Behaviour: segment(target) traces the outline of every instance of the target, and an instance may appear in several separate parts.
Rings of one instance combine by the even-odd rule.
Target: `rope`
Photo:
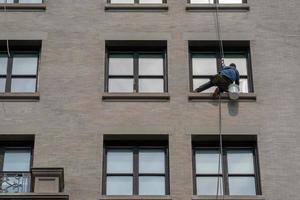
[[[6,48],[8,56],[9,58],[11,54],[10,53],[9,44],[9,40],[6,40]],[[6,3],[7,5],[7,0],[5,0],[4,3],[4,10],[5,14],[7,12]]]
[[[223,44],[221,31],[221,27],[219,17],[219,3],[216,2],[215,5],[216,12],[215,13],[215,23],[217,36],[219,43],[220,52],[221,58],[221,63],[223,67],[224,64],[224,49]]]

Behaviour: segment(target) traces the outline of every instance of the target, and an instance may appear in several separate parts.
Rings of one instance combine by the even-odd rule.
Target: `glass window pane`
[[[109,75],[133,75],[133,55],[131,54],[114,54],[109,56]]]
[[[14,3],[14,0],[0,0],[0,3]]]
[[[133,4],[134,2],[134,0],[111,0],[111,2],[110,0],[111,4]]]
[[[249,74],[247,72],[247,59],[243,56],[244,57],[240,56],[242,57],[231,58],[233,57],[227,58],[229,57],[225,58],[224,57],[224,62],[226,66],[230,65],[232,63],[236,64],[236,66],[238,70],[240,75],[245,75]]]
[[[106,193],[106,195],[132,195],[133,193],[133,178],[130,176],[107,176]]]
[[[31,150],[6,150],[4,156],[3,171],[30,171],[31,155]]]
[[[109,79],[109,86],[108,91],[110,92],[114,92],[127,93],[125,92],[132,93],[133,91],[133,79],[121,79],[111,78],[113,79]]]
[[[19,0],[19,3],[43,3],[43,0]]]
[[[36,79],[34,78],[13,78],[11,84],[11,92],[36,92]]]
[[[139,3],[142,4],[162,4],[163,3],[162,0],[139,0]]]
[[[249,92],[248,85],[248,80],[246,79],[240,79],[240,86],[239,84],[240,92],[243,93],[248,93]]]
[[[163,93],[164,91],[164,80],[162,79],[153,79],[147,78],[149,79],[139,79],[139,92],[144,93],[142,92],[149,93],[147,92],[152,93],[150,92],[156,93],[154,92]]]
[[[199,174],[219,174],[218,172],[219,158],[219,151],[215,150],[196,150],[195,153],[196,169],[196,173]],[[220,174],[222,173],[222,168],[220,165]]]
[[[6,79],[0,78],[0,92],[5,92],[5,89]]]
[[[229,189],[230,195],[256,195],[255,178],[253,177],[229,177]]]
[[[163,69],[163,64],[164,60],[163,59],[163,55],[151,55],[143,54],[145,55],[140,55],[139,60],[139,75],[162,75],[164,74]]]
[[[165,177],[159,176],[140,176],[139,179],[139,195],[165,195]]]
[[[7,61],[8,61],[7,57],[4,57],[0,55],[0,75],[6,75],[7,73]]]
[[[165,151],[161,149],[150,149],[148,150],[140,150],[139,153],[139,173],[165,173]]]
[[[222,4],[239,4],[243,3],[243,0],[219,0],[219,3]]]
[[[206,78],[202,79],[194,78],[193,81],[193,90],[194,90],[205,83],[206,83],[210,80],[208,79],[204,79]],[[214,91],[216,87],[214,86],[202,92],[205,93],[210,93],[214,92]]]
[[[207,3],[213,4],[214,0],[190,0],[190,3],[193,4],[209,4]]]
[[[218,177],[198,177],[196,178],[197,184],[197,195],[216,195],[217,193]],[[222,181],[223,181],[221,177],[219,179],[219,188],[218,193],[219,195],[223,194],[223,189],[222,184],[223,186]]]
[[[193,75],[213,75],[217,74],[217,67],[216,60],[215,56],[212,56],[199,54],[197,55],[193,55],[192,59]]]
[[[107,153],[107,173],[133,173],[133,154],[132,150],[120,149],[117,150],[108,150]]]
[[[252,150],[229,150],[228,152],[227,150],[228,169],[228,173],[231,174],[233,173],[238,174],[254,174],[253,151],[252,153]]]
[[[37,55],[18,55],[13,58],[13,65],[12,74],[17,75],[36,75],[37,73],[37,69],[38,59]]]

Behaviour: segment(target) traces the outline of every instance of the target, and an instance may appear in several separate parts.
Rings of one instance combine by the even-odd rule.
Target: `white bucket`
[[[238,85],[234,84],[230,84],[228,88],[229,96],[230,99],[233,100],[237,100],[239,97],[239,92],[240,90]]]

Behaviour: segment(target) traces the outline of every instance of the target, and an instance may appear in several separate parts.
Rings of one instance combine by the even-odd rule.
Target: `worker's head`
[[[228,66],[236,68],[236,65],[233,63],[232,63]]]

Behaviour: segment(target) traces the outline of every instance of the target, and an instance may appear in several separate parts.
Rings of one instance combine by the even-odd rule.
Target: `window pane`
[[[133,154],[132,150],[108,150],[107,153],[107,173],[133,173]]]
[[[133,56],[130,54],[115,54],[109,56],[109,75],[133,75]]]
[[[222,4],[239,4],[243,3],[243,0],[219,0],[219,3]]]
[[[19,0],[19,3],[43,3],[43,0]]]
[[[217,67],[216,60],[215,56],[203,55],[199,54],[197,55],[193,55],[192,60],[193,71],[193,75],[213,75],[217,74]]]
[[[228,173],[231,174],[233,173],[238,174],[254,174],[254,170],[253,155],[252,150],[230,150],[227,152],[228,168]]]
[[[139,153],[139,173],[165,173],[165,151],[163,150],[154,150],[156,149],[150,150],[140,150]]]
[[[4,156],[3,172],[4,171],[30,171],[30,170],[31,150],[6,150]]]
[[[139,60],[139,75],[162,75],[164,74],[163,69],[163,61],[164,63],[163,56],[161,55],[149,55],[143,54],[145,55],[140,55]]]
[[[239,84],[240,92],[243,93],[248,93],[249,92],[248,85],[248,80],[246,79],[240,79],[240,86]]]
[[[238,70],[240,75],[245,75],[249,74],[247,72],[247,59],[244,57],[238,57],[236,58],[224,58],[224,62],[226,66],[230,65],[232,63],[236,64],[236,66]]]
[[[217,193],[217,191],[218,177],[198,177],[196,178],[197,184],[197,195],[216,195]],[[223,194],[223,189],[222,184],[223,186],[222,181],[223,181],[221,177],[219,179],[219,188],[218,193],[219,195]]]
[[[110,0],[111,4],[115,4],[113,3],[118,4],[133,4],[134,2],[134,0],[111,0],[111,2]]]
[[[139,3],[142,4],[162,4],[163,3],[162,0],[139,0]]]
[[[113,79],[109,79],[109,92],[133,92],[133,79],[121,79],[111,78]]]
[[[0,78],[0,92],[5,92],[5,85],[6,79]]]
[[[213,4],[214,0],[190,0],[190,3],[193,4],[209,4],[207,3]]]
[[[133,191],[133,180],[131,176],[107,176],[106,193],[106,195],[132,195]]]
[[[11,92],[35,92],[36,90],[36,79],[32,78],[13,78],[11,84]]]
[[[139,92],[145,92],[145,93],[149,92],[149,93],[153,92],[163,93],[164,91],[164,83],[163,79],[139,79]]]
[[[159,176],[140,176],[139,179],[139,195],[165,195],[165,177]]]
[[[14,3],[14,0],[6,0],[8,1],[4,0],[0,0],[0,3]]]
[[[37,67],[38,59],[37,55],[18,55],[13,58],[13,67],[12,74],[17,75],[36,75],[37,73]]]
[[[196,170],[197,175],[198,174],[220,174],[218,173],[219,157],[219,151],[215,150],[198,150],[196,151],[195,152]],[[220,165],[220,173],[222,173],[222,169]]]
[[[255,178],[253,177],[229,177],[229,189],[230,195],[256,195],[255,180]]]
[[[194,78],[193,81],[193,90],[194,90],[205,83],[206,83],[210,80],[208,79],[198,79]],[[202,92],[205,93],[210,93],[214,92],[214,91],[216,87],[214,86]]]
[[[7,57],[0,56],[0,75],[6,75],[7,73],[7,61],[8,61]]]

